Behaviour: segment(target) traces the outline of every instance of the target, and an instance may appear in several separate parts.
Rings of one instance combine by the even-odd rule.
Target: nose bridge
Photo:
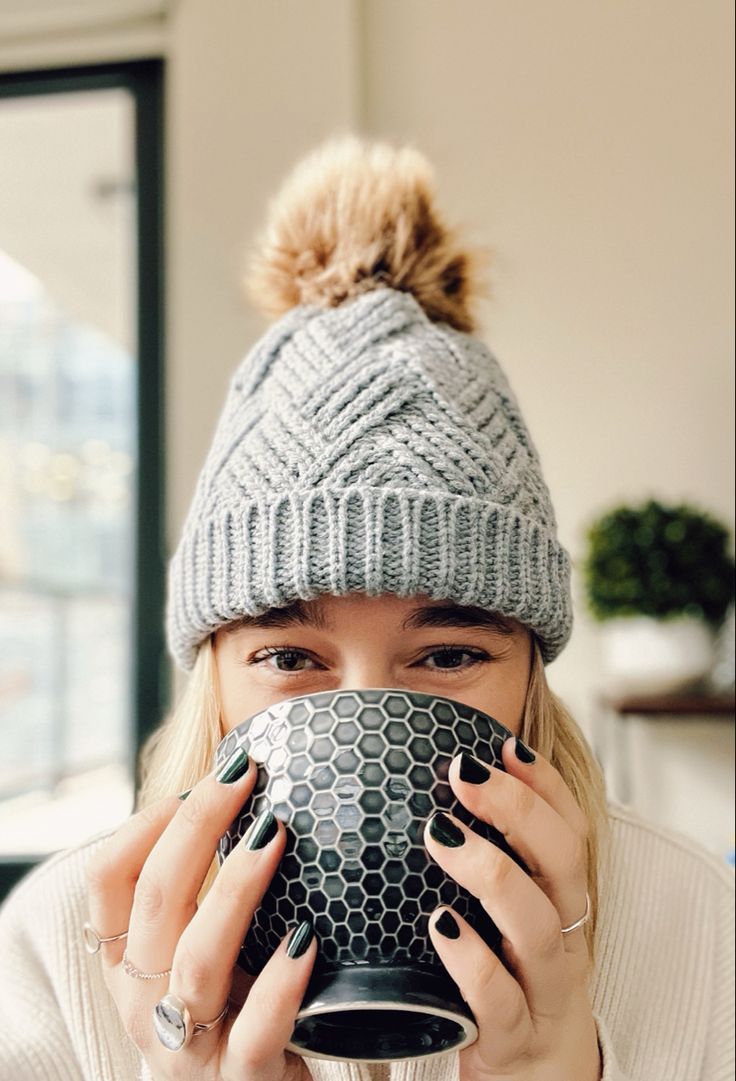
[[[348,657],[342,667],[340,684],[342,688],[363,689],[390,687],[395,686],[395,677],[392,665],[386,651],[372,650],[369,655],[365,652]]]

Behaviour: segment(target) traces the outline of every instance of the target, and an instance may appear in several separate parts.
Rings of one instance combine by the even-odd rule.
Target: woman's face
[[[448,697],[482,710],[518,734],[531,669],[532,641],[529,631],[519,623],[474,607],[461,607],[421,595],[403,599],[392,594],[376,596],[355,593],[344,596],[323,596],[242,620],[216,631],[213,639],[225,729],[229,730],[253,714],[281,700],[305,694],[337,689],[400,688]]]

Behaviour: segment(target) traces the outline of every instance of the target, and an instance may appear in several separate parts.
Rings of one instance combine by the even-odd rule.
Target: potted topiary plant
[[[622,693],[672,693],[700,683],[711,669],[716,632],[734,596],[734,561],[729,552],[729,530],[710,515],[686,504],[670,506],[651,500],[640,505],[621,505],[600,516],[587,530],[587,549],[582,567],[586,599],[593,618],[600,623],[607,690]]]

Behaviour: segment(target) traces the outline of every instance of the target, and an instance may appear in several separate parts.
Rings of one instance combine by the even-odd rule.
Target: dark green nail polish
[[[437,812],[430,821],[429,826],[429,832],[433,839],[444,846],[453,848],[459,847],[465,843],[465,835],[452,821],[449,817],[442,812]]]
[[[230,756],[216,774],[216,780],[221,783],[229,784],[233,783],[243,776],[247,772],[249,762],[247,753],[241,748],[237,748]]]
[[[445,937],[452,939],[457,939],[460,935],[460,929],[457,922],[448,910],[443,910],[441,914],[434,925],[435,929]]]
[[[272,812],[267,809],[260,813],[250,826],[243,839],[244,847],[250,850],[259,850],[263,848],[275,837],[278,830],[277,822]]]
[[[303,921],[292,933],[287,948],[287,956],[293,959],[299,958],[305,953],[311,942],[314,936],[314,930],[312,924],[308,921]]]
[[[461,754],[459,768],[459,776],[462,781],[475,785],[485,783],[490,777],[490,773],[489,769],[474,757],[464,752]]]
[[[178,798],[180,800],[186,800],[186,799],[190,793],[191,793],[192,789],[189,789],[179,795]]]
[[[536,760],[536,756],[518,737],[515,741],[515,753],[518,760],[525,764],[531,764]]]

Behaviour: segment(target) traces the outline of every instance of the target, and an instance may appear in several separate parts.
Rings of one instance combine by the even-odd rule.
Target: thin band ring
[[[577,929],[586,923],[587,923],[590,918],[591,912],[590,900],[588,892],[586,890],[586,900],[585,911],[582,917],[566,928],[561,928],[561,933],[564,935],[569,933]]]
[[[91,956],[99,952],[102,944],[117,941],[126,938],[128,934],[127,930],[119,934],[106,937],[101,936],[89,922],[84,922],[82,930],[82,935],[85,949]]]
[[[170,968],[166,970],[154,973],[147,973],[140,970],[131,962],[127,955],[127,949],[123,954],[122,963],[122,967],[126,974],[133,978],[144,980],[153,980],[163,978],[168,976],[172,973]]]

